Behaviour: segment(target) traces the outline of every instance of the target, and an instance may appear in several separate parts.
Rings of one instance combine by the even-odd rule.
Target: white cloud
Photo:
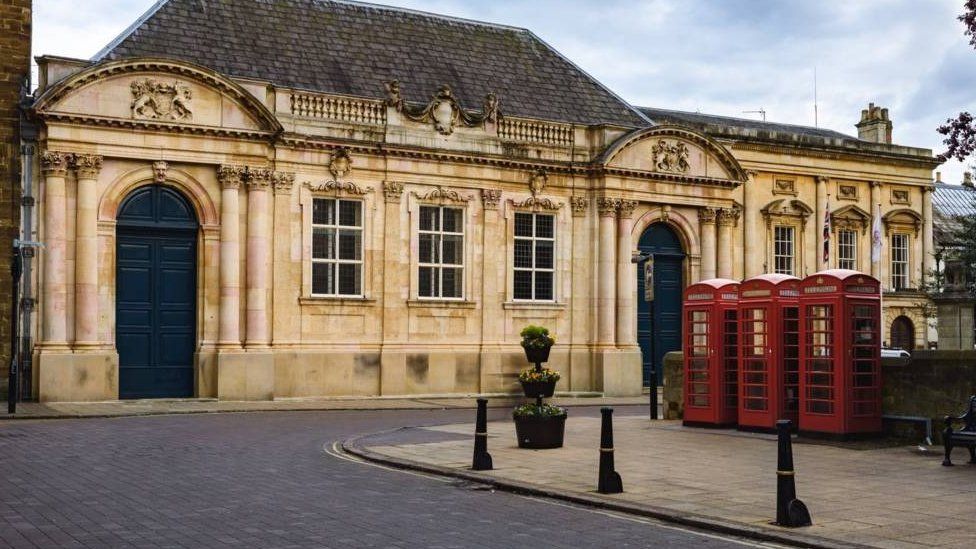
[[[380,0],[391,5],[528,28],[624,98],[636,104],[748,117],[743,111],[765,108],[771,121],[813,124],[813,66],[818,67],[819,125],[852,134],[860,112],[870,100],[890,108],[897,143],[941,150],[941,137],[934,129],[945,119],[962,110],[976,110],[976,51],[969,47],[956,16],[961,10],[961,0],[877,0],[809,2],[802,0],[538,0],[530,2],[511,0]],[[85,58],[92,56],[154,3],[150,0],[34,0],[35,52]],[[944,180],[960,181],[963,166],[955,161],[942,167]]]

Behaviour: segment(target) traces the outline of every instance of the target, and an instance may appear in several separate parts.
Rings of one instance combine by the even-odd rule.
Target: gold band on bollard
[[[488,433],[486,432],[475,432],[475,436],[487,436]]]
[[[796,472],[792,471],[783,471],[777,470],[777,475],[788,476],[794,476]]]
[[[613,452],[614,450],[614,448],[602,448],[601,446],[600,451],[603,452]]]

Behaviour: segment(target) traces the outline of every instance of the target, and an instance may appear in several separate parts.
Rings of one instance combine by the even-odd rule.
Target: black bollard
[[[788,420],[778,420],[776,424],[778,435],[777,492],[777,506],[776,525],[788,527],[795,527],[810,526],[812,522],[808,509],[802,501],[796,498],[795,479],[795,473],[793,463],[791,435],[792,422]]]
[[[622,480],[619,474],[614,470],[614,455],[612,421],[613,408],[605,407],[601,409],[602,420],[600,454],[598,488],[598,493],[608,494],[623,493],[622,484]]]
[[[475,437],[474,449],[472,465],[472,469],[477,471],[484,470],[493,470],[493,465],[491,456],[487,450],[487,399],[479,398],[477,401],[477,411]]]

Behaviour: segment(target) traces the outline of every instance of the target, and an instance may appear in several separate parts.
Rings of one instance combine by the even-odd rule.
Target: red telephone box
[[[799,390],[799,332],[798,301],[800,278],[781,274],[763,274],[741,282],[739,304],[739,374],[738,425],[741,430],[773,430],[778,419],[791,419],[796,425]]]
[[[710,279],[691,285],[685,290],[683,306],[684,332],[684,424],[703,426],[730,426],[736,423],[737,403],[737,308],[739,282],[727,279]]]
[[[876,433],[881,431],[880,311],[880,283],[876,278],[855,271],[835,269],[823,271],[806,277],[800,284],[800,309],[802,342],[800,372],[800,405],[798,426],[801,431],[842,435],[862,433]]]

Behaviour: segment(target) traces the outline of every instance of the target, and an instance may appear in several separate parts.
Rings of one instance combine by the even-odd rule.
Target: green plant
[[[555,382],[559,380],[561,376],[560,372],[547,368],[542,368],[541,370],[537,370],[534,368],[530,368],[522,371],[519,375],[519,381],[527,383],[534,382]]]
[[[567,415],[567,409],[548,404],[523,404],[516,407],[513,412],[513,418],[538,417],[563,417]]]
[[[540,348],[552,346],[555,342],[555,337],[551,335],[548,329],[542,326],[528,325],[520,331],[521,341],[522,348]]]

